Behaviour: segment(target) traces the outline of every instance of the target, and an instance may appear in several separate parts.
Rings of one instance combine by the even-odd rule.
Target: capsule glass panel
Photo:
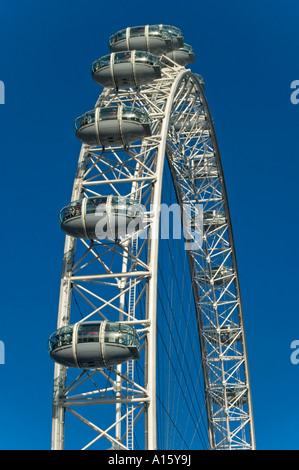
[[[82,343],[99,342],[99,331],[100,323],[98,322],[96,323],[83,323],[79,324],[77,336],[77,341],[78,343]]]
[[[129,360],[138,359],[139,355],[140,340],[135,328],[127,324],[116,322],[82,322],[78,324],[65,326],[59,329],[52,334],[48,342],[48,348],[50,356],[54,361],[64,366],[82,368],[104,368],[120,364]]]
[[[155,25],[153,26],[149,26],[149,31],[152,27],[154,31],[154,29],[158,27],[162,29],[162,31],[166,32],[170,35],[171,39],[172,47],[171,49],[175,49],[178,48],[183,47],[184,44],[182,31],[178,28],[170,25]]]
[[[99,59],[92,64],[92,76],[95,82],[105,87],[115,88],[137,87],[151,82],[157,78],[161,78],[161,70],[162,64],[158,57],[148,52],[142,51],[124,51],[122,52],[116,52]]]
[[[173,36],[178,37],[183,37],[182,31],[178,28],[170,25],[158,25],[161,27]],[[150,27],[151,29],[151,26]]]
[[[53,351],[57,348],[62,348],[60,347],[68,346],[72,343],[73,327],[72,325],[68,325],[60,328],[51,335],[49,339],[48,346],[49,352]]]
[[[149,25],[148,28],[142,26],[132,27],[118,32],[110,37],[109,41],[109,45],[111,52],[123,51],[127,49],[131,50],[148,51],[160,55],[175,48],[182,47],[183,45],[183,38],[179,29],[174,27],[161,25]]]
[[[61,210],[58,217],[61,229],[68,235],[78,238],[103,239],[113,239],[133,233],[142,228],[144,216],[144,210],[143,206],[132,199],[119,196],[102,196],[96,197],[86,198],[84,206],[82,199],[70,203]]]
[[[151,120],[146,111],[140,108],[134,108],[126,106],[119,107],[117,106],[107,106],[109,107],[98,108],[98,111],[92,110],[85,113],[76,119],[74,124],[74,128],[77,138],[82,142],[88,145],[96,146],[101,145],[102,147],[119,145],[126,146],[133,142],[141,140],[145,137],[151,135]]]
[[[127,325],[120,323],[107,323],[105,328],[105,332],[104,341],[107,343],[114,343],[126,345],[126,346],[139,348],[140,344],[139,338],[137,334],[135,329]]]
[[[189,64],[194,62],[194,53],[193,49],[190,45],[184,44],[184,47],[177,49],[173,50],[173,51],[166,54],[166,57],[170,58],[173,61],[182,66],[185,66]],[[171,65],[171,61],[164,60],[167,64]]]

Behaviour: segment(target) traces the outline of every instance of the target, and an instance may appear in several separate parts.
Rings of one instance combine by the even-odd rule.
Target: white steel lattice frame
[[[70,379],[71,371],[55,363],[52,430],[52,449],[64,449],[65,412],[72,414],[96,432],[97,436],[82,448],[88,448],[102,437],[115,449],[133,449],[135,428],[144,414],[144,449],[157,449],[156,396],[156,355],[157,287],[160,214],[157,209],[161,202],[162,179],[164,162],[167,156],[178,201],[180,205],[188,204],[195,209],[200,203],[204,210],[222,210],[225,214],[225,223],[216,227],[205,227],[202,246],[188,252],[201,348],[206,397],[210,448],[255,448],[251,399],[240,292],[229,212],[220,158],[213,126],[202,85],[196,75],[169,60],[170,66],[163,66],[161,78],[139,89],[116,90],[104,88],[95,107],[118,103],[145,108],[152,120],[152,135],[129,147],[100,148],[82,145],[71,200],[106,194],[120,195],[134,198],[146,207],[146,223],[143,231],[112,242],[101,240],[75,239],[66,235],[62,273],[57,328],[77,321],[73,297],[74,292],[86,307],[80,321],[92,319],[129,322],[137,328],[142,338],[141,362],[144,376],[137,375],[134,361],[106,370],[80,370]],[[97,405],[115,408],[115,412],[111,415],[111,422],[102,427],[76,410]],[[217,175],[198,178],[194,164],[194,160],[217,162]],[[219,276],[222,266],[230,266],[232,271],[228,283],[220,283]],[[99,375],[102,386],[95,386],[94,377]],[[231,332],[229,343],[224,334],[229,328]],[[218,273],[211,269],[215,263],[219,266]],[[81,392],[80,387],[88,384],[88,388]]]

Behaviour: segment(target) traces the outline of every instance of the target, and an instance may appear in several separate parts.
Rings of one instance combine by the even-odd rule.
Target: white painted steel
[[[78,375],[55,363],[52,430],[52,449],[64,449],[65,413],[76,418],[98,434],[81,448],[88,448],[104,439],[112,449],[134,449],[134,432],[140,433],[139,421],[144,420],[144,449],[157,449],[157,405],[156,401],[157,379],[157,306],[160,217],[159,211],[151,209],[160,207],[164,165],[166,153],[177,199],[180,205],[189,204],[194,210],[200,203],[204,209],[223,209],[227,221],[221,227],[204,231],[202,248],[187,251],[197,316],[198,332],[201,348],[210,449],[255,449],[251,398],[242,308],[234,245],[226,192],[220,157],[213,125],[202,85],[194,74],[172,62],[172,67],[165,65],[161,78],[137,90],[132,89],[116,90],[104,88],[95,107],[122,104],[145,108],[152,120],[152,135],[126,149],[119,147],[106,148],[82,146],[71,200],[106,194],[122,195],[136,200],[145,206],[147,217],[145,227],[148,231],[148,238],[141,229],[136,245],[136,234],[113,241],[75,239],[66,235],[61,283],[57,328],[75,322],[71,317],[78,316],[76,294],[84,306],[80,321],[95,319],[126,322],[136,326],[142,337],[141,357],[137,361],[145,377],[141,379],[133,362],[105,370],[84,370]],[[198,157],[216,160],[218,173],[216,177],[197,178],[193,163]],[[229,263],[234,273],[228,283],[218,286],[212,273],[214,259],[219,261],[219,268]],[[94,408],[100,408],[100,415],[104,417],[104,410],[115,407],[114,413],[108,412],[110,421],[98,426],[91,416],[83,416],[83,409]],[[228,345],[222,330],[235,324],[235,334]],[[199,275],[207,271],[207,281],[201,284]],[[100,385],[95,385],[96,378],[100,380]],[[236,392],[233,404],[231,397]],[[80,407],[80,413],[73,408]],[[90,387],[81,391],[82,386]]]

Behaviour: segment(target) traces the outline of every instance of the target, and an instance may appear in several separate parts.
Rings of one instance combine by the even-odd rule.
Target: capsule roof
[[[130,27],[119,31],[109,38],[109,45],[111,52],[129,49],[146,50],[160,55],[175,48],[183,47],[183,36],[180,29],[169,25],[148,25],[142,26]]]

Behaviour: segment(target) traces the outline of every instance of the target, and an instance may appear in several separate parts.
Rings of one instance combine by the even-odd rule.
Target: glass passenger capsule
[[[103,147],[121,145],[125,146],[151,135],[151,121],[146,111],[140,108],[132,108],[128,106],[107,106],[109,107],[97,108],[85,113],[76,119],[74,128],[77,138],[82,142],[88,145],[95,146],[101,145]]]
[[[214,229],[215,227],[223,224],[226,223],[226,220],[224,212],[219,210],[208,210],[210,211],[205,211],[203,214],[203,223],[204,227],[209,227],[210,229]]]
[[[234,273],[232,268],[227,266],[213,266],[210,270],[206,268],[197,276],[197,279],[203,284],[204,284],[208,285],[213,283],[214,285],[219,286],[226,284],[230,281]]]
[[[167,25],[148,25],[144,26],[140,26],[127,28],[119,31],[109,38],[109,47],[111,52],[114,52],[130,50],[147,51],[159,55],[163,54],[176,48],[183,47],[183,37],[181,31],[177,28]]]
[[[114,240],[118,237],[126,235],[135,232],[141,228],[144,215],[143,207],[133,199],[117,196],[101,196],[95,197],[85,198],[72,202],[63,208],[59,214],[59,221],[61,229],[68,235],[76,238],[105,239]]]
[[[189,64],[194,62],[194,52],[193,48],[189,45],[188,44],[184,44],[183,48],[176,49],[172,51],[167,53],[166,56],[178,64],[182,66],[185,66]],[[169,62],[166,63],[170,64]]]
[[[62,327],[55,331],[50,337],[48,341],[48,348],[50,356],[54,361],[64,366],[80,368],[86,369],[91,368],[104,368],[120,364],[130,360],[139,358],[139,351],[140,343],[138,335],[135,328],[127,324],[116,322],[99,321],[97,322],[82,322]]]
[[[241,337],[239,333],[240,329],[237,324],[232,323],[228,325],[222,325],[221,327],[217,328],[205,328],[204,333],[209,342],[216,343],[217,343],[220,338],[222,344],[231,342],[232,341],[240,341]]]
[[[172,44],[174,48],[180,48],[184,46],[183,37],[182,31],[178,28],[174,26],[170,25],[165,25],[161,24],[159,25],[154,25],[160,27],[167,31],[171,36]]]
[[[104,87],[116,88],[131,87],[138,87],[151,82],[156,79],[161,77],[161,67],[162,65],[159,58],[153,54],[143,51],[138,51],[134,50],[132,51],[114,52],[99,59],[92,64],[92,76],[95,82]]]
[[[222,407],[225,406],[225,397],[227,406],[242,406],[248,402],[247,396],[248,396],[247,390],[244,386],[242,387],[237,387],[229,386],[225,388],[215,388],[211,389],[212,395],[213,400],[215,404]]]

